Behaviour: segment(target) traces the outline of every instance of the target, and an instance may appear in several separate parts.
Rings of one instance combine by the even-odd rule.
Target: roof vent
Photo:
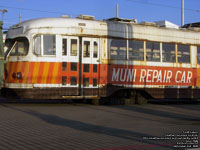
[[[197,23],[192,23],[186,24],[180,28],[183,28],[194,31],[200,31],[200,22],[195,22]]]
[[[61,18],[70,18],[71,16],[66,15],[62,15]]]
[[[195,22],[197,23],[192,23],[186,24],[183,26],[181,27],[184,28],[192,28],[190,27],[200,28],[200,22]]]
[[[159,26],[161,27],[170,28],[179,29],[179,26],[166,20],[162,20],[164,21],[158,21],[154,22]]]
[[[94,20],[96,18],[94,16],[86,15],[81,15],[77,16],[77,18],[87,20]]]
[[[157,27],[157,24],[153,22],[140,22],[141,25],[150,26]]]
[[[121,22],[133,23],[137,23],[137,19],[128,19],[115,17],[113,18],[106,19],[106,21],[110,21]]]

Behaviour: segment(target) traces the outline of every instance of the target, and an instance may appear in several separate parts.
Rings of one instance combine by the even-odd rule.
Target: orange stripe
[[[77,62],[77,71],[71,71],[70,67],[71,65],[68,61],[67,65],[67,69],[66,71],[62,71],[62,63],[58,62],[13,62],[9,62],[11,63],[7,63],[6,66],[9,75],[7,81],[9,83],[27,83],[50,84],[60,84],[62,81],[62,76],[67,76],[67,83],[70,83],[70,77],[72,76],[76,76],[77,78],[77,83],[78,81],[78,75],[79,65]],[[90,78],[90,84],[94,83],[93,82],[92,78],[98,78],[98,73],[93,73],[93,66],[94,65],[90,64],[90,72],[86,73],[82,72],[82,75],[87,78]],[[22,80],[16,79],[13,78],[12,75],[15,71],[15,73],[20,72],[22,72],[23,78]],[[97,66],[98,68],[101,66]]]
[[[58,72],[56,78],[56,82],[57,84],[61,84],[62,82],[62,78],[61,80],[62,76],[62,72],[61,71],[62,67],[62,63],[57,63],[59,64],[58,67]]]
[[[22,66],[22,62],[18,62],[16,70],[16,72],[14,73],[21,72]],[[19,79],[16,79],[16,83],[19,83]]]
[[[27,78],[27,83],[32,83],[33,71],[35,63],[36,62],[30,62],[29,66],[29,70]]]
[[[49,68],[50,65],[49,64],[51,63],[45,62],[44,66],[44,70],[42,76],[43,74],[44,79],[43,77],[42,83],[47,83],[47,80]]]
[[[44,62],[40,62],[38,75],[37,79],[37,83],[41,83],[42,81],[42,77],[44,66]]]
[[[58,77],[57,78],[59,69],[59,63],[54,63],[54,65],[52,77],[51,82],[52,84],[56,84],[56,81]]]
[[[40,62],[35,62],[35,64],[33,72],[32,82],[33,84],[38,82],[37,81],[39,74],[38,75],[39,72]]]
[[[14,67],[13,72],[17,72],[17,67],[19,62],[14,62],[15,69]]]
[[[30,62],[26,62],[25,65],[24,70],[24,74],[23,81],[21,82],[26,83],[28,78],[29,66]]]
[[[19,83],[22,83],[23,82],[24,74],[25,66],[26,62],[22,62],[21,69],[22,77],[23,78],[19,80]]]
[[[9,63],[8,78],[8,82],[12,81],[11,80],[12,74],[11,71],[12,73],[12,66],[13,68],[12,63]]]
[[[54,62],[50,62],[52,63],[49,63],[49,68],[47,78],[47,83],[50,84],[51,84],[52,77],[53,75],[54,67],[55,63]]]
[[[14,83],[16,82],[16,78],[15,80],[12,76],[15,71],[16,73],[17,64],[19,63],[13,62],[11,64],[11,71],[9,72],[10,76],[9,78],[9,82]]]
[[[6,81],[7,83],[9,79],[9,74],[11,66],[10,68],[10,64],[12,63],[6,63],[7,76]]]
[[[46,62],[44,64],[44,70],[42,75],[43,79],[42,78],[42,83],[47,83],[48,72],[49,68],[50,64],[49,66],[50,63]]]

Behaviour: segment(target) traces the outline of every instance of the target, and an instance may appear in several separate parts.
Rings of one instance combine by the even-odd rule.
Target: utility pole
[[[1,10],[0,8],[0,10],[2,13],[2,20],[0,22],[0,89],[3,85],[3,81],[4,69],[5,60],[4,59],[4,53],[3,40],[3,36],[2,32],[3,26],[3,17],[5,12],[7,12],[7,10],[5,9]]]
[[[1,8],[0,10],[2,13],[2,23],[3,21],[4,13],[7,12],[7,9],[3,9],[3,11]]]
[[[181,13],[181,24],[183,27],[184,23],[184,0],[182,0],[182,4]]]

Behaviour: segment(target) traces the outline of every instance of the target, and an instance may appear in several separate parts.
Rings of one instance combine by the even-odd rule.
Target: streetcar
[[[198,99],[200,96],[200,29],[195,27],[179,28],[170,28],[153,23],[139,23],[135,20],[128,19],[114,18],[103,20],[95,20],[93,16],[81,15],[75,18],[68,17],[52,18],[43,18],[28,20],[12,26],[8,31],[6,37],[6,45],[8,49],[5,54],[5,59],[4,86],[1,91],[4,96],[8,97],[12,96],[16,97],[32,99],[90,99],[99,102],[99,99],[104,99],[108,98],[113,99],[125,98],[133,101],[140,101],[152,98],[157,99]]]

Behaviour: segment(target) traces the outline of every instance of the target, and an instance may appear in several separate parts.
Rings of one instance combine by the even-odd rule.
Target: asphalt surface
[[[116,105],[98,106],[86,104],[64,104],[50,103],[46,104],[32,103],[23,104],[15,103],[6,103],[4,99],[0,99],[0,150],[148,150],[195,149],[200,149],[200,145],[199,141],[200,137],[200,103],[188,104],[183,103],[169,104],[154,104],[138,105],[122,106]]]

